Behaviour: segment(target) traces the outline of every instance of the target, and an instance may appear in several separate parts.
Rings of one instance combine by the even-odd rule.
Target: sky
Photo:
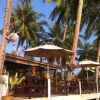
[[[33,9],[38,12],[44,14],[45,18],[44,19],[50,23],[50,20],[48,18],[50,14],[50,13],[53,9],[55,6],[55,4],[53,3],[47,4],[49,3],[43,3],[43,0],[34,0],[34,2],[32,4]],[[4,19],[6,4],[6,0],[0,0],[0,29],[2,29],[4,24]],[[9,43],[6,49],[6,52],[10,53],[17,47],[15,46],[11,43]],[[19,0],[13,0],[13,7],[16,7],[17,1]],[[1,38],[1,37],[0,36],[0,38]]]
[[[45,3],[43,3],[43,0],[34,0],[34,2],[32,4],[34,10],[41,13],[45,15],[46,20],[48,20],[48,18],[50,14],[50,13],[53,9],[55,7],[55,3],[49,3],[51,4]],[[6,0],[0,0],[0,30],[3,26],[3,19],[5,12],[6,4]],[[13,0],[13,7],[17,7],[16,6],[18,0]]]

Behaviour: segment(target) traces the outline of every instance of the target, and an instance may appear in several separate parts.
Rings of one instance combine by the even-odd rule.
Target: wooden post
[[[7,5],[5,13],[4,22],[3,35],[2,42],[0,50],[0,75],[2,75],[3,71],[4,64],[5,54],[5,49],[7,41],[6,38],[10,31],[9,32],[10,23],[10,19],[12,11],[12,0],[6,0],[7,2],[6,7]]]
[[[86,67],[86,70],[87,82],[89,77],[88,72],[88,67]]]
[[[80,96],[82,94],[81,87],[81,80],[79,80],[79,90]]]
[[[73,54],[71,62],[73,63],[77,63],[75,61],[77,49],[78,41],[80,30],[80,26],[82,13],[83,4],[83,0],[79,0],[79,2],[77,14],[76,24],[75,28],[75,32],[74,36],[72,49],[74,52],[74,54]]]
[[[47,66],[47,75],[48,87],[48,100],[51,100],[51,85],[50,74],[49,63]]]

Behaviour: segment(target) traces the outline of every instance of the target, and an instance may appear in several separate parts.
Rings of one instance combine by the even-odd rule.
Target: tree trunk
[[[100,60],[100,41],[98,37],[97,42],[97,62],[99,62]],[[98,93],[98,81],[99,75],[100,71],[99,73],[100,66],[97,66],[96,71],[96,79],[97,91]],[[98,100],[98,99],[97,98],[97,100]]]
[[[63,38],[63,42],[64,42],[66,38],[67,28],[67,24],[64,29]]]
[[[5,13],[4,21],[4,25],[3,34],[2,42],[0,50],[0,76],[2,74],[3,70],[4,63],[5,55],[5,49],[7,41],[6,38],[9,33],[10,21],[10,19],[12,11],[12,0],[6,0],[7,4],[5,5],[7,5]]]
[[[100,41],[98,37],[97,44],[97,62],[100,62]]]
[[[82,13],[83,4],[83,0],[79,0],[79,2],[77,14],[76,24],[75,28],[75,32],[73,42],[72,49],[74,52],[74,54],[73,54],[71,62],[74,63],[76,63],[75,59],[76,57],[77,48],[79,35],[80,31],[80,26]]]

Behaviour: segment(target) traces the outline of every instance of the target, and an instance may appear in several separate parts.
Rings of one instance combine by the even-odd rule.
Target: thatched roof
[[[62,48],[55,45],[45,44],[46,45],[41,45],[36,47],[30,48],[24,51],[27,53],[33,55],[41,56],[48,57],[55,57],[64,56],[68,56],[68,54],[72,55],[73,53],[73,51]]]

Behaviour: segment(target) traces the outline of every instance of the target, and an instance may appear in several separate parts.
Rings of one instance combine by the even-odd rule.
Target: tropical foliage
[[[93,60],[96,61],[96,49],[93,43],[95,41],[91,41],[91,39],[92,35],[88,36],[86,35],[88,34],[83,34],[85,35],[80,35],[79,43],[79,47],[78,52],[79,58],[78,56],[79,60],[78,58],[79,61],[87,59],[89,60]]]
[[[18,74],[17,72],[14,76],[10,76],[9,81],[9,83],[11,87],[11,89],[15,88],[15,86],[19,85],[25,80],[25,76],[20,77],[19,79]]]
[[[19,37],[20,37],[19,41],[19,45],[23,45],[25,41],[26,43],[26,44],[30,45],[30,44],[34,46],[37,45],[39,40],[37,36],[37,32],[43,31],[42,23],[44,22],[39,22],[39,18],[43,15],[36,12],[33,10],[31,0],[19,0],[17,7],[15,8],[13,14],[11,18],[11,32],[19,32]]]
[[[99,33],[100,35],[99,31],[100,33],[99,29],[100,25],[99,26],[100,22],[100,13],[99,15],[100,7],[99,9],[100,1],[98,0],[94,0],[91,2],[88,0],[84,0],[84,4],[83,9],[81,25],[81,30],[80,32],[85,35],[84,41],[83,42],[82,37],[80,37],[79,41],[78,46],[80,49],[79,51],[78,49],[78,54],[81,55],[80,57],[81,58],[82,56],[82,60],[84,58],[81,54],[82,54],[85,56],[88,54],[85,55],[83,53],[83,50],[82,50],[84,47],[84,50],[88,48],[88,49],[92,49],[88,51],[89,54],[88,55],[94,54],[94,56],[92,60],[94,60],[96,56],[96,47],[92,46],[95,44],[93,43],[91,44],[87,42],[87,41],[92,39],[93,37],[91,39],[91,34],[96,34],[93,36],[97,36],[97,40],[100,40],[99,37],[100,39]],[[50,18],[53,20],[55,20],[55,24],[53,29],[57,31],[55,32],[54,33],[54,38],[55,36],[56,40],[59,40],[59,37],[61,42],[62,38],[61,36],[62,34],[63,36],[62,31],[58,31],[56,30],[60,30],[60,29],[64,31],[64,27],[62,27],[66,24],[68,27],[66,35],[66,41],[63,42],[63,44],[70,49],[72,44],[72,39],[74,38],[73,36],[74,30],[76,19],[76,15],[78,4],[78,0],[61,0],[61,1],[54,9],[51,13]],[[51,3],[52,1],[57,3],[60,1],[54,0],[49,0]],[[63,28],[61,29],[62,28],[56,29],[54,28],[59,26]],[[98,44],[100,44],[100,42],[97,41]],[[83,32],[83,30],[85,30],[84,33]],[[79,35],[81,36],[83,35]],[[69,38],[69,42],[68,40]],[[81,47],[80,45],[81,43]],[[100,51],[99,49],[98,51]],[[89,38],[86,38],[87,37]]]

